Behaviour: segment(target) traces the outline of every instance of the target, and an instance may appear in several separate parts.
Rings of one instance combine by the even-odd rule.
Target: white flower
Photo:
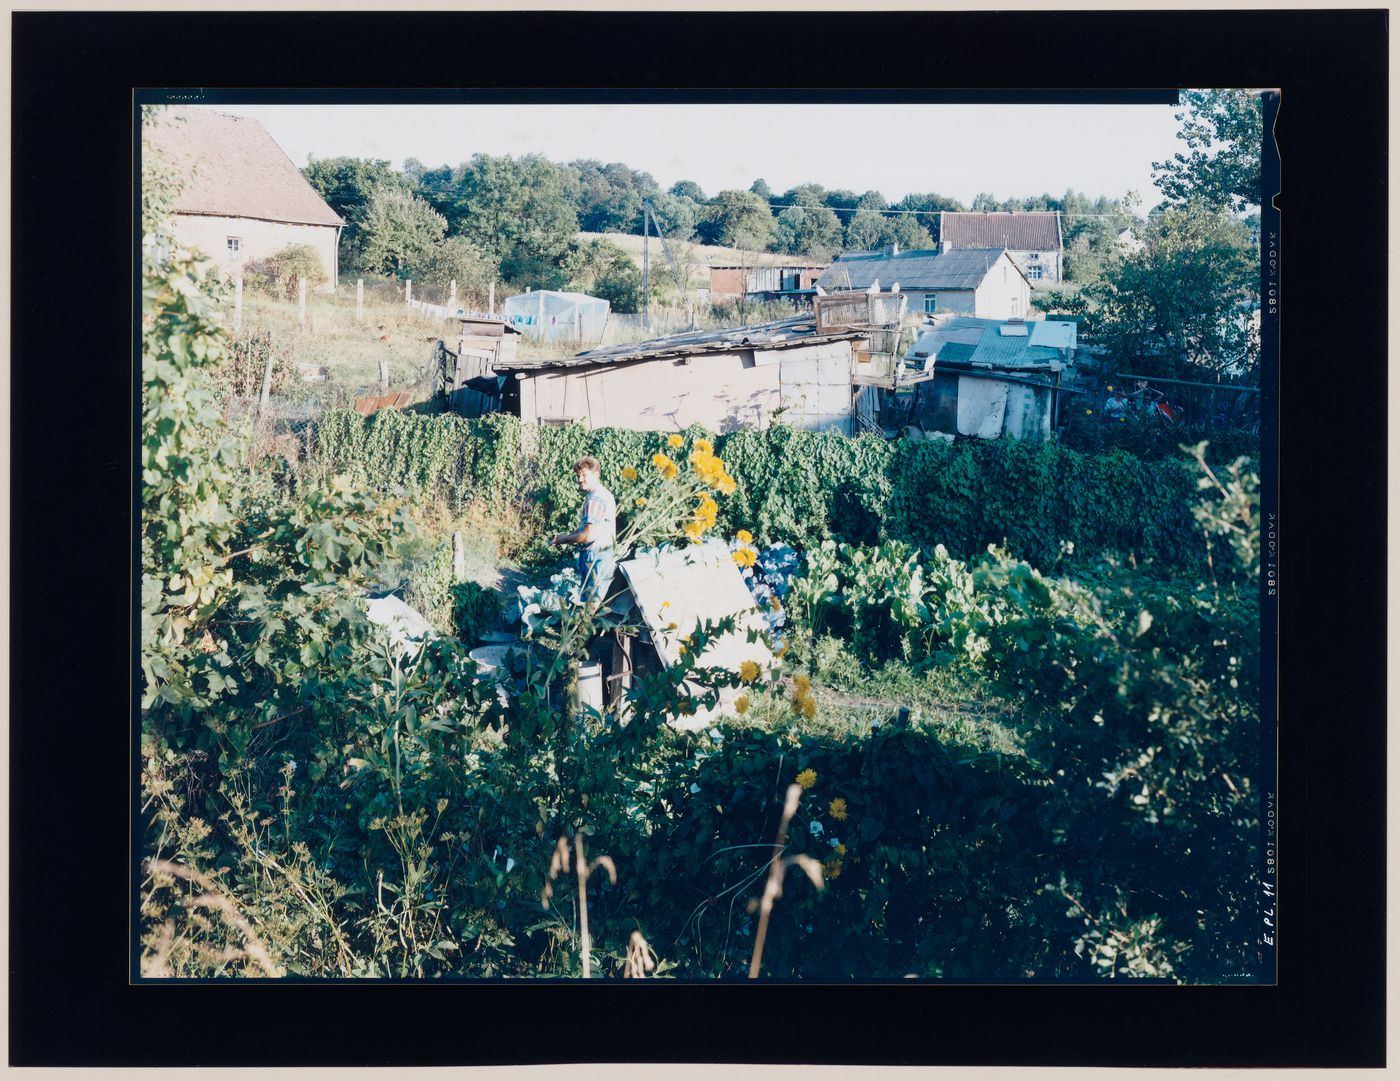
[[[813,836],[820,836],[824,830],[822,825],[819,821],[814,820],[810,823],[809,830]]]
[[[511,872],[515,864],[515,862],[513,858],[508,857],[506,862],[505,869],[506,873]]]
[[[696,783],[692,783],[689,788],[690,794],[696,794],[701,791],[700,787]]]

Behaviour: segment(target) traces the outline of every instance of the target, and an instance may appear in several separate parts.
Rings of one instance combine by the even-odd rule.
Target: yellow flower
[[[753,536],[749,531],[740,529],[736,535],[736,539],[742,544],[750,544],[753,540]]]
[[[665,479],[669,480],[673,479],[678,473],[678,467],[674,461],[665,454],[657,453],[652,456],[652,463]]]
[[[674,622],[670,622],[664,629],[666,631],[674,631],[678,629],[678,624]]]
[[[770,597],[769,607],[771,611],[778,612],[782,610],[780,600],[776,594]]]
[[[753,566],[756,561],[756,554],[754,550],[750,548],[741,548],[733,553],[732,558],[741,568],[745,568]]]
[[[810,719],[814,718],[816,711],[816,703],[814,698],[807,696],[801,701],[801,711],[806,718]]]
[[[709,440],[702,438],[697,438],[694,443],[695,449],[703,454],[708,455],[713,453],[713,445]]]
[[[638,476],[636,468],[630,467],[624,467],[621,471],[621,475],[624,479],[629,481],[636,480]]]
[[[671,606],[671,602],[668,600],[662,602],[660,606],[661,610]]]
[[[843,856],[847,853],[847,848],[843,843],[839,843],[834,850],[838,856]]]
[[[647,499],[643,497],[639,497],[634,500],[634,504],[638,507],[645,507],[647,504]]]
[[[668,445],[673,448],[678,448],[682,446],[684,441],[682,436],[678,434],[672,434],[668,436],[667,441]]]
[[[740,714],[746,713],[750,705],[750,699],[745,695],[741,695],[736,699],[734,704],[736,712]]]
[[[1106,389],[1110,392],[1114,391],[1112,390],[1114,389],[1112,385],[1108,385]]]
[[[810,688],[810,680],[808,676],[804,674],[798,674],[794,679],[794,686],[797,698],[805,696]]]
[[[1086,409],[1085,411],[1086,415],[1092,415],[1093,411],[1092,409]]]
[[[846,800],[838,797],[829,802],[828,809],[830,816],[837,821],[845,821],[848,816],[848,812]]]
[[[839,859],[835,859],[823,864],[823,869],[825,878],[830,879],[835,879],[840,877],[843,862]]]
[[[808,790],[813,787],[817,779],[817,774],[812,768],[807,768],[796,775],[795,782],[804,790]]]
[[[761,670],[758,664],[752,660],[745,660],[740,664],[739,671],[739,677],[743,683],[752,683],[759,677]]]

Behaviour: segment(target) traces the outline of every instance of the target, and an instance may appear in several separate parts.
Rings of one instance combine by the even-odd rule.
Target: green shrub
[[[953,556],[974,557],[994,543],[1039,566],[1065,560],[1088,565],[1107,552],[1170,569],[1198,570],[1203,556],[1199,529],[1191,516],[1196,474],[1185,456],[1144,458],[1120,449],[1095,455],[1060,446],[1009,440],[908,441],[808,432],[777,425],[765,431],[745,430],[711,438],[739,486],[733,496],[721,501],[719,526],[726,534],[748,528],[761,543],[788,543],[809,549],[827,539],[860,545],[898,539],[930,551],[941,543]],[[603,482],[616,490],[622,467],[646,468],[651,454],[666,449],[664,433],[562,426],[541,428],[529,473],[521,459],[519,420],[499,413],[476,419],[382,411],[370,420],[340,410],[323,416],[317,439],[327,469],[352,469],[381,489],[397,484],[447,497],[458,507],[477,494],[500,506],[522,496],[540,509],[547,530],[572,526],[581,501],[572,473],[573,461],[591,453],[603,463]]]
[[[296,299],[298,295],[298,278],[306,277],[308,291],[327,282],[326,271],[315,248],[309,245],[298,244],[289,246],[248,266],[245,270],[245,288],[256,288],[284,299]]]

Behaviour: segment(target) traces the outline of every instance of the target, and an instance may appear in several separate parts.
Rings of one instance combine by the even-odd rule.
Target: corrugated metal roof
[[[1054,251],[1061,249],[1062,243],[1058,212],[946,212],[941,213],[940,241],[950,244],[953,249],[1003,248],[1013,250]]]
[[[154,125],[143,131],[179,173],[183,185],[173,209],[176,213],[238,217],[301,224],[341,226],[344,220],[330,208],[258,121],[201,108],[172,108]]]
[[[1047,328],[1043,320],[1011,325],[1029,329],[1027,334],[1002,335],[1001,329],[1008,325],[1005,321],[961,316],[924,326],[911,349],[910,356],[915,362],[935,357],[935,363],[959,363],[1002,369],[1047,367],[1053,362],[1064,363],[1068,358],[1065,351],[1075,347],[1074,324],[1052,324]]]
[[[816,334],[814,315],[805,314],[774,322],[741,327],[685,332],[642,342],[618,345],[581,352],[571,357],[536,360],[518,360],[494,365],[497,371],[560,367],[578,367],[645,359],[737,351],[755,348],[780,349],[830,341],[851,340],[865,336],[854,332]]]
[[[881,288],[887,290],[897,282],[902,290],[972,290],[977,288],[1000,256],[1000,251],[975,249],[940,253],[934,250],[907,251],[892,255],[882,252],[863,252],[843,253],[816,282],[827,291],[846,288],[867,289],[878,279]]]

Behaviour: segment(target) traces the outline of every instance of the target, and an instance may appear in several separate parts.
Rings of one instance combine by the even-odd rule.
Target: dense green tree
[[[1197,200],[1210,204],[1228,206],[1237,211],[1261,204],[1262,101],[1259,95],[1244,90],[1188,90],[1181,95],[1185,110],[1175,116],[1184,123],[1179,135],[1189,152],[1177,152],[1170,160],[1153,163],[1155,183],[1170,202]]]
[[[834,212],[826,208],[806,209],[800,206],[789,206],[777,214],[774,249],[783,253],[808,256],[820,260],[830,259],[844,247],[841,225]]]
[[[1100,340],[1116,363],[1146,368],[1154,374],[1201,379],[1247,374],[1255,370],[1258,357],[1257,330],[1253,314],[1257,309],[1257,282],[1246,228],[1227,208],[1197,202],[1164,209],[1143,228],[1143,247],[1108,268],[1101,279],[1084,290],[1096,309],[1094,319]]]
[[[550,266],[556,268],[578,231],[578,219],[570,198],[574,173],[536,154],[517,157],[476,154],[471,161],[452,169],[435,170],[424,175],[422,191],[430,192],[434,204],[447,218],[453,235],[465,237],[477,245],[488,258],[499,261],[505,279],[518,284],[528,277],[534,285]]]
[[[446,233],[448,221],[424,200],[401,190],[382,188],[374,193],[361,218],[360,229],[360,249],[356,258],[361,268],[372,273],[399,273],[427,255]]]
[[[836,189],[826,191],[821,198],[821,203],[835,212],[842,225],[843,229],[847,227],[855,212],[859,198],[856,193],[848,189]]]
[[[848,250],[873,250],[884,245],[887,232],[888,219],[873,210],[864,209],[855,213],[846,229],[846,246]]]
[[[449,237],[420,255],[411,265],[411,273],[415,282],[447,291],[453,281],[457,282],[459,298],[464,300],[469,297],[479,306],[484,306],[487,300],[491,283],[500,277],[499,265],[489,258],[480,248],[464,237]]]
[[[727,190],[718,193],[709,205],[707,214],[700,227],[700,235],[705,242],[756,251],[766,249],[774,238],[775,224],[770,208],[763,199],[749,191]]]
[[[346,222],[340,239],[339,260],[343,269],[351,270],[363,268],[362,256],[364,219],[373,195],[380,190],[411,192],[413,185],[405,176],[392,169],[388,160],[337,157],[325,159],[314,159],[301,171],[311,185]]]
[[[777,205],[785,207],[795,207],[809,209],[823,207],[826,194],[825,188],[819,184],[808,182],[794,187],[779,196],[775,196],[772,202]]]
[[[578,180],[574,202],[580,228],[590,232],[619,232],[640,234],[642,229],[642,203],[644,198],[655,196],[659,190],[654,178],[648,173],[637,171],[620,162],[604,164],[595,160],[585,159],[572,162],[569,167],[577,173]]]
[[[774,198],[774,194],[772,190],[764,179],[759,178],[752,183],[749,189],[750,191],[766,201],[771,203]]]
[[[689,198],[699,205],[705,205],[709,200],[699,185],[689,180],[681,180],[672,185],[668,192],[672,195]]]
[[[935,246],[939,239],[939,211],[962,211],[966,209],[962,203],[956,199],[932,192],[927,193],[909,193],[893,205],[892,209],[918,211],[917,215],[909,215],[929,234],[929,246]]]
[[[642,287],[642,276],[634,260],[617,244],[602,238],[596,238],[583,242],[574,244],[562,259],[561,268],[567,278],[567,288],[608,300],[614,311],[628,313],[635,312],[639,309]]]
[[[678,196],[665,191],[653,197],[652,204],[657,221],[664,235],[674,241],[689,241],[694,235],[699,222],[704,213],[704,208],[688,196]]]

